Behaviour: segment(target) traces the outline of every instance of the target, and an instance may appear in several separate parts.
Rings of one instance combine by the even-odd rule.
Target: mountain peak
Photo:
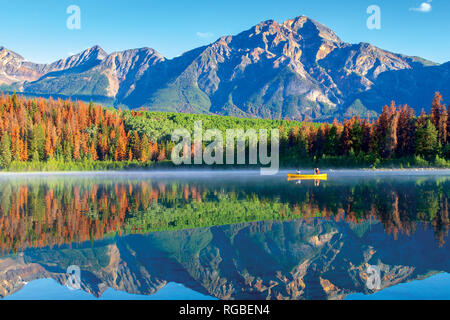
[[[140,53],[138,52],[144,53],[157,55],[163,57],[159,52],[152,48],[148,47],[140,47],[142,48],[128,49],[120,52],[126,53],[130,52],[135,53]]]
[[[273,25],[278,25],[278,24],[275,20],[271,19],[266,20],[262,21],[256,25],[259,25],[257,26]]]
[[[330,28],[306,16],[302,15],[291,19],[290,19],[280,23],[272,19],[266,20],[259,23],[250,29],[239,34],[238,37],[242,36],[245,38],[258,34],[262,35],[262,36],[270,34],[276,38],[272,38],[278,41],[283,38],[286,39],[291,38],[292,40],[298,42],[301,38],[308,43],[316,44],[322,42],[330,42],[336,44],[341,44],[342,42],[340,38]]]
[[[98,64],[105,59],[108,55],[100,46],[96,45],[77,54],[69,56],[68,58],[59,60],[51,64],[46,67],[46,72],[50,72],[66,70],[70,69],[83,67],[84,68],[92,67]]]
[[[310,38],[314,36],[318,36],[326,40],[334,42],[341,43],[341,39],[335,34],[335,32],[326,26],[306,16],[302,15],[295,18],[287,20],[281,24],[299,34],[306,39]]]
[[[103,50],[99,45],[95,45],[90,48],[92,50],[97,50],[98,51]]]
[[[27,62],[22,56],[2,46],[0,48],[0,85],[4,84],[8,85],[14,83],[19,83],[28,80],[37,80],[42,74],[40,69],[41,65],[36,64]]]
[[[15,58],[15,59],[24,60],[24,58],[20,55],[15,52],[8,49],[3,46],[0,46],[0,54],[2,59],[8,55]]]
[[[271,19],[269,20],[262,21],[250,29],[251,31],[256,33],[257,34],[263,32],[264,32],[275,29],[279,29],[280,25],[277,22],[277,21]],[[247,32],[243,32],[244,34]]]
[[[96,45],[92,47],[81,52],[79,55],[86,57],[94,57],[99,60],[102,60],[108,56],[108,54],[98,45]]]

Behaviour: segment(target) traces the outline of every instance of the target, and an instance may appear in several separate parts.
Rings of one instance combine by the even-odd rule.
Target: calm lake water
[[[276,176],[262,177],[257,171],[221,172],[152,172],[117,173],[0,175],[0,297],[7,299],[349,299],[450,299],[449,199],[450,195],[450,171],[402,171],[396,172],[330,171],[328,181],[287,182],[285,171]],[[65,285],[69,278],[81,286],[79,290],[70,289]],[[74,266],[80,270],[79,278],[67,274]]]

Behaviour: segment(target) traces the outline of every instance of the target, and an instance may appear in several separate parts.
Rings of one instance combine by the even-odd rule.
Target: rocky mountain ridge
[[[410,103],[417,110],[424,108],[423,101],[430,100],[435,91],[443,91],[444,96],[449,90],[450,77],[448,65],[439,65],[420,58],[391,53],[367,43],[351,44],[343,42],[331,29],[305,16],[300,16],[281,23],[271,20],[262,22],[234,36],[224,36],[209,45],[194,49],[176,58],[167,59],[153,49],[147,48],[129,50],[108,54],[97,45],[81,53],[48,65],[34,64],[26,61],[20,56],[4,48],[0,49],[0,86],[16,89],[28,95],[58,96],[103,102],[120,107],[137,108],[144,107],[150,110],[216,114],[277,119],[286,118],[295,120],[322,119],[355,115],[370,117],[379,112],[385,103],[395,100],[399,103]],[[412,83],[423,88],[419,97],[417,92],[408,88]],[[425,74],[427,85],[421,85]]]

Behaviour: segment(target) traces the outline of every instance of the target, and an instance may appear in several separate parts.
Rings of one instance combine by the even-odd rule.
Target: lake
[[[450,171],[328,171],[328,181],[287,181],[285,172],[272,176],[260,176],[259,171],[119,172],[40,174],[0,174],[0,297],[7,299],[318,299],[450,299],[450,251],[448,235],[449,223]],[[66,286],[68,279],[75,280],[76,287]],[[80,270],[69,275],[67,271]]]

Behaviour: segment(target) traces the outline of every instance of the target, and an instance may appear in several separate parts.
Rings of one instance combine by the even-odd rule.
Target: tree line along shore
[[[279,129],[280,141],[280,166],[285,167],[380,168],[385,167],[408,168],[450,168],[450,119],[446,105],[442,103],[442,96],[436,92],[429,113],[422,112],[418,115],[407,105],[396,106],[395,102],[385,106],[378,118],[369,120],[356,117],[330,123],[298,122],[287,119],[283,120],[254,119],[207,115],[176,113],[150,112],[143,110],[124,111],[84,102],[58,99],[26,98],[14,94],[10,95],[0,94],[0,166],[3,171],[115,170],[122,169],[176,167],[170,162],[171,151],[175,144],[171,139],[172,132],[182,127],[193,133],[195,121],[202,121],[202,130],[213,129],[225,130],[238,128],[244,130]]]

